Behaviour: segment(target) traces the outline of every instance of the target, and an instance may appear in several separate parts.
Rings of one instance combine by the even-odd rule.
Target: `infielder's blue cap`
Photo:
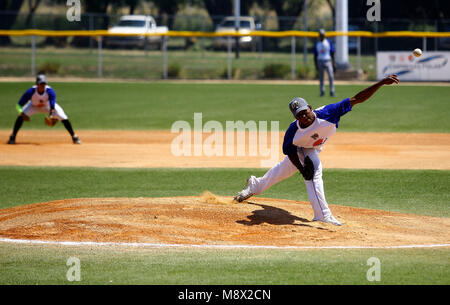
[[[48,83],[45,75],[44,74],[40,74],[38,75],[37,75],[36,79],[36,83],[38,84],[42,83],[46,83],[46,84]]]
[[[309,105],[305,99],[299,97],[295,97],[297,98],[292,99],[289,105],[289,107],[295,118],[300,111],[307,110]]]

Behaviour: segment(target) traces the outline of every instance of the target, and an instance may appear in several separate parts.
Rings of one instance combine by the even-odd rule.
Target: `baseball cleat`
[[[337,220],[334,216],[330,215],[322,219],[316,218],[313,219],[313,221],[320,221],[325,223],[329,223],[338,226],[342,226],[343,224]]]
[[[248,199],[254,195],[255,194],[251,192],[251,184],[255,181],[253,180],[257,178],[255,176],[251,176],[247,181],[245,186],[244,189],[239,192],[234,198],[235,201],[241,202]]]
[[[81,144],[82,143],[78,136],[77,137],[76,135],[72,137],[73,143],[74,144]]]
[[[8,140],[7,144],[16,144],[15,139],[15,137],[14,136],[10,136],[9,140]]]

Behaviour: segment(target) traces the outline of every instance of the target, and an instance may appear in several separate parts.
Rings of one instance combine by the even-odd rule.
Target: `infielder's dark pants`
[[[320,84],[320,93],[324,95],[325,90],[324,79],[324,71],[326,70],[328,75],[330,87],[330,93],[334,93],[334,78],[332,62],[331,60],[325,61],[318,60],[318,69]]]

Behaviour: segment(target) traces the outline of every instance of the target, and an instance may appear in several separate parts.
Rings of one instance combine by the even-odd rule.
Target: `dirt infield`
[[[357,246],[366,247],[385,247],[413,245],[450,244],[450,219],[429,217],[330,205],[335,216],[346,225],[339,227],[311,221],[313,215],[309,203],[275,199],[253,198],[246,204],[233,203],[230,197],[223,198],[208,193],[198,197],[148,198],[103,198],[69,199],[14,207],[0,210],[0,238],[53,241],[105,242],[204,245],[288,246],[301,247]],[[143,168],[160,167],[236,167],[259,168],[264,157],[249,156],[247,148],[245,156],[175,156],[171,150],[171,144],[177,135],[166,131],[79,131],[83,145],[73,145],[67,132],[59,130],[44,131],[22,130],[17,139],[17,145],[6,145],[9,131],[0,131],[0,165],[37,166],[62,166]],[[324,168],[440,169],[450,171],[450,134],[337,133],[326,145],[321,155]],[[277,161],[283,158],[281,147],[283,135],[279,134],[277,145]],[[209,135],[203,134],[203,140]]]
[[[0,238],[55,241],[106,242],[199,245],[285,246],[300,247],[346,247],[350,246],[373,247],[450,244],[450,219],[420,216],[330,205],[336,217],[346,225],[339,227],[319,222],[311,222],[312,212],[309,203],[275,199],[253,198],[247,203],[236,204],[231,197],[221,197],[205,192],[202,196],[194,197],[150,198],[95,198],[62,200],[21,206],[0,210]]]
[[[213,168],[224,167],[257,168],[261,167],[268,168],[284,157],[281,150],[282,146],[283,134],[279,133],[275,149],[271,156],[251,156],[247,146],[244,156],[233,155],[226,157],[225,148],[228,143],[222,146],[222,156],[208,156],[203,153],[195,157],[193,140],[190,156],[176,156],[172,151],[172,142],[179,134],[163,131],[78,131],[83,145],[73,145],[67,132],[62,130],[37,131],[33,130],[22,130],[17,138],[17,145],[6,145],[10,131],[0,131],[0,165],[39,166],[67,166],[136,168],[169,167]],[[338,133],[327,142],[321,154],[321,158],[324,168],[357,168],[380,169],[427,169],[450,170],[450,134],[400,133]],[[212,134],[202,134],[203,142]],[[270,166],[264,165],[261,161],[269,161]],[[248,145],[248,133],[245,139]],[[268,138],[270,148],[270,134]]]

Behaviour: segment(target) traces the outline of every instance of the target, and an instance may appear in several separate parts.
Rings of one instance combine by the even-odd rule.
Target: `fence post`
[[[91,30],[91,32],[94,28],[93,16],[92,13],[89,13],[89,30]],[[91,36],[89,36],[89,44],[90,54],[94,53],[93,52],[93,37]]]
[[[163,79],[167,79],[168,77],[168,65],[167,60],[168,62],[167,42],[167,36],[163,36],[162,39],[163,37],[162,49],[163,47]]]
[[[35,60],[36,52],[36,37],[37,36],[33,35],[31,37],[31,72],[32,76],[35,76],[36,74]]]
[[[438,37],[434,37],[434,51],[437,51],[438,47]],[[438,32],[438,23],[436,19],[435,22],[435,32]]]
[[[149,40],[149,37],[146,35],[145,34],[144,41],[144,53],[147,58],[149,54],[150,43]]]
[[[307,31],[308,24],[307,13],[307,1],[305,0],[304,3],[303,13],[304,31]],[[305,67],[307,64],[307,36],[304,36],[303,41],[304,46],[303,47],[303,60]]]
[[[101,78],[102,78],[103,74],[102,76],[102,36],[98,36],[98,77]]]
[[[358,78],[360,78],[361,64],[361,36],[358,36],[357,39],[357,68]]]
[[[229,35],[227,38],[227,74],[228,79],[232,79],[232,58],[231,51],[232,53],[231,42],[231,38]]]
[[[379,38],[375,37],[375,57],[378,51],[378,39]],[[378,22],[375,22],[375,32],[378,33]]]
[[[425,37],[423,37],[423,51],[426,52],[427,48],[427,38]]]
[[[201,57],[204,58],[205,56],[205,38],[203,35],[200,39],[201,53]],[[204,32],[205,32],[205,24],[206,18],[204,17],[202,18],[202,22],[201,31]]]
[[[295,59],[296,53],[296,40],[295,36],[292,36],[291,41],[291,78],[294,79],[295,79],[295,67],[296,63]]]
[[[260,59],[262,58],[263,46],[263,36],[258,36],[258,58]]]

